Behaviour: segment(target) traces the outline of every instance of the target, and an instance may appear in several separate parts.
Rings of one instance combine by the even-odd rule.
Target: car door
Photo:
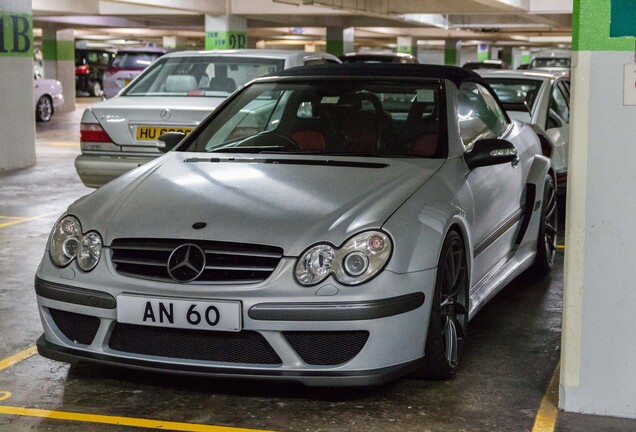
[[[523,216],[523,197],[524,183],[529,167],[525,162],[514,161],[510,163],[475,168],[467,174],[467,182],[473,196],[474,208],[472,224],[473,234],[473,286],[493,274],[496,270],[510,255],[515,245],[516,235]],[[471,151],[477,140],[494,138],[509,139],[516,128],[507,119],[502,109],[490,92],[479,84],[468,82],[460,87],[458,95],[458,114],[460,134],[466,151]],[[526,148],[521,148],[516,144],[517,150],[521,157],[520,161],[525,161],[523,153],[530,150]]]
[[[555,81],[552,87],[549,110],[545,129],[547,134],[553,142],[555,147],[551,158],[555,169],[558,174],[567,172],[569,134],[569,95],[568,86],[566,85],[567,79],[563,78]]]

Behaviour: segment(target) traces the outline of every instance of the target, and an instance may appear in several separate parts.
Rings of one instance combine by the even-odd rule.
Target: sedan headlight
[[[57,222],[53,229],[50,247],[50,255],[54,264],[59,267],[66,267],[73,259],[77,258],[78,266],[85,271],[91,271],[97,264],[101,256],[102,244],[101,236],[96,231],[92,231],[86,234],[82,233],[81,225],[78,219],[72,216],[65,216]]]
[[[377,231],[369,231],[358,234],[350,239],[339,249],[327,244],[314,245],[301,255],[295,269],[296,280],[302,285],[309,286],[317,284],[324,280],[332,273],[340,283],[347,285],[356,285],[367,281],[383,269],[391,255],[392,245],[390,238],[384,233]]]

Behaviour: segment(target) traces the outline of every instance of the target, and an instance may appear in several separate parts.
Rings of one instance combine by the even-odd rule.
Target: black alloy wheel
[[[469,282],[467,260],[463,240],[457,232],[451,230],[445,239],[440,257],[436,279],[435,291],[433,296],[425,350],[424,366],[416,375],[428,379],[447,379],[453,377],[461,362],[465,344],[468,319],[468,286]]]
[[[535,261],[529,271],[534,276],[542,277],[549,274],[554,264],[557,248],[557,233],[558,223],[557,200],[557,192],[555,182],[551,175],[547,174],[545,178],[542,205],[542,211],[539,225],[537,241],[537,252]]]

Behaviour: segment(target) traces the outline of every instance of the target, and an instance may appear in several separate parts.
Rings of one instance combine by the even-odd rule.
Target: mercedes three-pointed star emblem
[[[160,117],[162,120],[166,120],[170,119],[171,115],[171,113],[170,109],[166,108],[160,112]]]
[[[206,256],[204,250],[195,244],[184,244],[174,249],[169,258],[167,264],[167,271],[172,279],[179,282],[189,282],[195,280],[202,274],[205,269],[206,263]]]

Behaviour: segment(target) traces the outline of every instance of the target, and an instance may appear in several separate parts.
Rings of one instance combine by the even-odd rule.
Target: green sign
[[[33,24],[32,15],[24,13],[0,11],[0,57],[33,57]]]
[[[636,36],[636,0],[611,0],[610,37]]]
[[[206,31],[205,46],[205,50],[224,49],[243,49],[247,48],[247,32],[219,31]]]

